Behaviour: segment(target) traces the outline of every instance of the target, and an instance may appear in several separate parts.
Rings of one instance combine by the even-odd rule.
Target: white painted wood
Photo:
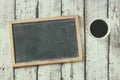
[[[86,6],[86,34],[86,60],[86,67],[87,71],[85,75],[84,75],[84,64],[83,62],[70,63],[66,63],[62,65],[58,64],[51,65],[47,65],[39,66],[37,71],[37,66],[31,67],[16,68],[14,73],[15,75],[13,79],[13,69],[11,63],[11,57],[8,33],[7,27],[7,23],[9,20],[13,20],[14,16],[14,0],[0,0],[0,80],[37,80],[37,76],[39,80],[84,80],[84,76],[87,76],[86,77],[86,80],[108,80],[107,77],[107,67],[108,69],[107,61],[108,55],[107,57],[108,49],[108,39],[98,40],[93,39],[88,32],[89,22],[90,24],[91,20],[99,17],[102,18],[106,18],[107,16],[107,0],[86,0],[85,6]],[[109,0],[109,16],[112,20],[110,24],[114,26],[110,26],[111,28],[110,37],[109,60],[110,64],[109,65],[109,76],[110,80],[120,80],[120,67],[119,69],[120,63],[120,53],[119,55],[120,49],[120,38],[119,40],[120,34],[119,36],[120,28],[120,13],[119,15],[120,9],[120,1],[118,0]],[[39,5],[39,17],[44,17],[59,16],[61,13],[61,0],[39,0],[39,4],[37,4],[37,0],[16,0],[16,18],[18,19],[22,19],[35,18],[36,16],[37,5]],[[83,1],[85,0],[62,0],[62,3],[63,15],[77,14],[81,16],[82,20],[81,34],[82,38],[82,46],[84,46],[84,38],[83,11]]]
[[[17,20],[20,19],[24,19],[35,18],[36,16],[36,10],[37,0],[30,0],[32,1],[28,0],[16,0],[16,4],[15,2],[16,8],[16,12],[15,10],[16,15],[15,15]]]
[[[110,38],[110,42],[109,57],[109,63],[110,61],[109,67],[109,71],[110,75],[109,73],[110,80],[120,80],[120,0],[109,0],[109,17],[111,20],[111,24],[109,25],[113,25],[109,27],[111,27]]]
[[[60,73],[62,73],[61,77],[62,75],[62,80],[71,80],[72,77],[70,76],[74,74],[71,73],[72,71],[73,70],[71,65],[73,64],[69,63],[65,63],[63,64],[62,64],[61,68],[62,66],[62,72]]]
[[[9,43],[8,30],[8,24],[7,24],[9,20],[13,20],[14,16],[13,14],[14,12],[14,6],[13,8],[14,1],[12,0],[0,0],[0,80],[13,80],[13,70],[11,66],[12,61],[11,63],[10,47]]]
[[[15,80],[36,80],[36,67],[25,67],[27,68],[23,67],[25,68],[16,68],[15,71]]]
[[[53,17],[60,16],[61,12],[61,0],[39,0],[39,17],[41,18],[43,18],[48,17],[46,18],[50,17]]]
[[[8,30],[8,22],[9,20],[13,20],[14,16],[13,14],[14,12],[13,4],[14,4],[13,0],[9,1],[10,0],[3,0],[5,1],[1,0],[0,1],[0,67],[11,67],[11,62],[10,47],[9,43]]]
[[[86,8],[86,20],[85,18],[86,24],[85,22],[86,26],[86,80],[107,80],[107,61],[108,45],[108,39],[106,38],[102,40],[97,39],[93,39],[90,35],[90,33],[88,33],[89,27],[90,25],[88,24],[92,21],[90,20],[101,18],[107,18],[107,0],[87,0],[85,4]]]
[[[17,19],[22,19],[35,18],[36,16],[36,10],[37,0],[16,0],[16,4],[15,2],[16,6],[16,16],[15,14],[16,18]],[[37,70],[36,72],[37,68],[36,66],[34,67],[27,67],[15,68],[15,73],[14,71],[15,76],[15,80],[36,80],[37,77],[36,76],[37,72],[36,74]]]
[[[40,18],[51,17],[60,16],[61,12],[61,0],[39,0],[39,5],[38,3],[39,7],[39,16]],[[60,64],[55,64],[51,65],[47,65],[39,66],[38,71],[38,80],[61,80],[61,79]]]
[[[8,34],[9,34],[8,31],[8,27],[7,23],[4,22],[4,24],[0,24],[1,28],[0,26],[0,67],[7,67],[5,68],[9,67],[13,67],[11,66],[12,64],[10,51],[9,39]],[[4,18],[3,17],[3,19],[4,19]]]
[[[46,80],[50,80],[50,65],[42,65],[44,66],[39,66],[38,71],[38,80],[42,80],[42,79]]]
[[[81,18],[81,23],[80,21],[81,25],[81,29],[80,27],[81,31],[80,29],[81,32],[80,37],[81,35],[82,43],[82,47],[81,45],[83,52],[84,50],[84,29],[83,18],[84,20],[83,13],[83,9],[84,5],[82,4],[84,4],[83,0],[63,0],[62,4],[63,14],[64,15],[79,15]],[[62,65],[62,79],[65,80],[84,80],[84,62],[74,62],[72,63],[66,63]]]
[[[11,68],[6,67],[8,68],[0,68],[0,80],[13,80],[13,72],[12,74],[13,69],[10,67]]]

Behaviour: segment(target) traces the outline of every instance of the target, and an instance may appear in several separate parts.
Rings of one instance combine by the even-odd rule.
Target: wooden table
[[[120,67],[119,69],[120,63],[120,1],[118,0],[0,0],[0,80],[120,80]],[[64,15],[77,15],[81,16],[81,33],[83,50],[84,56],[84,61],[82,62],[71,63],[57,64],[52,65],[36,66],[31,67],[13,68],[12,67],[11,63],[10,46],[8,34],[8,26],[7,22],[10,20],[28,19],[31,18],[40,18],[49,17],[62,16]],[[102,40],[97,39],[97,40],[92,38],[88,32],[89,28],[89,23],[90,23],[92,19],[96,19],[101,18],[108,18],[112,19],[110,24],[113,25],[108,27],[111,27],[111,31],[108,37]]]

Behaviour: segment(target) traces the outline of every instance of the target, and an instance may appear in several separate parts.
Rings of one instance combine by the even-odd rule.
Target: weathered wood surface
[[[109,48],[110,46],[109,51],[109,76],[110,76],[109,80],[120,80],[120,0],[110,0],[109,3],[109,17],[111,20],[111,27],[110,25],[111,29],[109,43]]]
[[[120,2],[119,0],[0,0],[0,80],[120,80],[120,67],[119,69],[120,63],[120,53],[119,55],[120,49],[120,34],[119,36],[120,28],[120,4],[119,6]],[[38,66],[15,68],[13,69],[11,65],[11,56],[9,39],[8,34],[8,27],[7,23],[9,20],[18,19],[40,18],[56,16],[70,15],[74,15],[76,14],[81,16],[81,29],[82,45],[83,51],[85,58],[84,62],[67,63]],[[102,40],[94,39],[91,37],[89,32],[88,32],[91,20],[99,18],[106,18],[108,17],[112,20],[110,24],[111,29],[110,36]]]
[[[13,20],[14,16],[14,1],[12,0],[8,1],[10,0],[3,0],[5,1],[1,0],[0,1],[0,80],[13,80],[13,69],[11,65],[11,61],[10,48],[9,41],[8,32],[9,34],[8,29],[8,24],[7,24],[9,20]]]
[[[102,40],[96,39],[95,39],[90,35],[89,30],[90,22],[95,19],[102,18],[107,18],[107,0],[86,0],[86,4],[85,2],[86,7],[85,10],[86,10],[85,14],[86,12],[85,18],[86,16],[85,20],[86,30],[86,79],[89,80],[107,80],[107,62],[108,46],[108,39],[106,38]]]

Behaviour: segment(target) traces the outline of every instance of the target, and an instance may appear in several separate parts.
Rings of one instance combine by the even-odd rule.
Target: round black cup
[[[90,31],[92,35],[96,38],[101,38],[105,36],[108,32],[108,27],[107,23],[103,20],[98,19],[98,20],[93,21],[90,26]]]

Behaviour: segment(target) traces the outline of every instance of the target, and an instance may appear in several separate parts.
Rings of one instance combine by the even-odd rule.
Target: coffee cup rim
[[[107,18],[94,18],[96,19],[92,19],[89,24],[89,30],[88,28],[90,36],[94,39],[100,39],[98,40],[104,39],[108,36],[110,32],[109,19]],[[95,21],[97,20],[101,20],[104,21],[107,25],[108,29],[107,33],[102,37],[97,37],[93,36],[93,35],[90,30],[91,24]]]

